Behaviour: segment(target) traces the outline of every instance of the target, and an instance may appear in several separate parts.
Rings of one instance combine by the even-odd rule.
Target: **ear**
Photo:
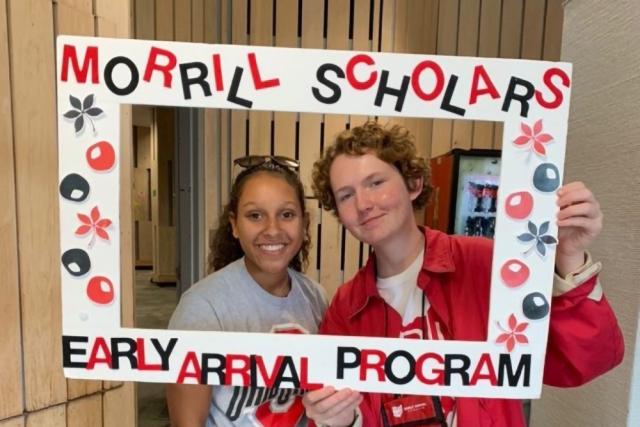
[[[238,234],[236,220],[235,214],[232,212],[230,212],[229,215],[229,220],[232,230],[232,234],[234,238],[238,239]]]
[[[414,201],[421,193],[423,189],[424,177],[421,176],[421,177],[409,180],[409,193],[411,201]]]

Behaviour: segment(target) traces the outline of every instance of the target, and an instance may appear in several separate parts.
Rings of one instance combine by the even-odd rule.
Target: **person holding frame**
[[[211,247],[210,270],[215,271],[184,293],[170,321],[169,329],[216,331],[294,333],[315,333],[327,305],[325,291],[316,283],[301,273],[307,260],[310,243],[308,213],[306,209],[303,186],[297,174],[299,163],[295,160],[280,156],[249,156],[234,160],[234,164],[245,169],[234,180],[229,201],[222,213]],[[301,400],[302,390],[288,389],[251,388],[186,384],[169,384],[167,388],[167,399],[172,425],[183,427],[194,426],[284,426],[307,425]]]
[[[424,206],[431,192],[429,165],[417,154],[411,134],[401,126],[384,127],[374,121],[342,132],[313,167],[313,188],[323,208],[332,211],[353,236],[375,249],[366,265],[337,291],[320,326],[320,334],[478,341],[486,341],[493,242],[488,239],[449,235],[417,225],[413,211]],[[548,385],[567,387],[578,386],[611,369],[621,362],[624,349],[622,334],[598,280],[601,264],[593,262],[587,250],[602,229],[602,213],[595,197],[583,183],[573,182],[557,190],[559,239],[556,249],[556,266],[544,381]],[[521,402],[517,400],[388,395],[367,393],[327,386],[306,393],[303,400],[308,417],[323,426],[490,426],[518,427],[525,425]]]

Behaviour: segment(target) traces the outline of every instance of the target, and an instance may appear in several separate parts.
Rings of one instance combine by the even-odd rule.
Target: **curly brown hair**
[[[336,204],[330,181],[330,168],[335,158],[341,154],[352,155],[363,155],[369,153],[373,153],[382,160],[394,166],[401,174],[408,189],[412,190],[416,180],[423,177],[422,191],[413,202],[413,209],[420,209],[425,205],[432,192],[432,188],[430,184],[430,169],[426,160],[418,155],[414,142],[414,136],[404,127],[397,124],[387,128],[374,121],[368,121],[364,124],[341,132],[330,147],[326,148],[321,158],[314,163],[312,175],[312,188],[322,207],[326,210],[330,210],[337,215]]]
[[[238,175],[233,183],[229,200],[218,220],[219,224],[210,242],[210,252],[208,262],[208,269],[209,273],[219,270],[245,255],[238,240],[234,237],[230,220],[232,214],[237,215],[238,204],[244,187],[249,178],[258,173],[267,173],[282,178],[294,189],[303,214],[303,221],[305,221],[303,243],[297,254],[290,262],[289,267],[297,271],[301,271],[307,266],[311,242],[309,230],[308,212],[306,206],[303,185],[295,172],[274,162],[268,161],[260,165],[249,168],[243,171]]]

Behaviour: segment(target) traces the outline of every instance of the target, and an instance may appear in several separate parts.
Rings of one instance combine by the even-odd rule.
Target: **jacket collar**
[[[433,299],[438,300],[437,296],[433,295],[428,286],[432,274],[455,272],[455,266],[451,249],[451,245],[449,236],[439,231],[433,230],[426,227],[419,227],[424,234],[425,238],[425,255],[417,284],[422,290],[426,292],[431,303]],[[353,302],[350,308],[349,318],[351,318],[364,309],[370,303],[372,299],[381,299],[376,284],[376,265],[375,252],[369,258],[364,268],[360,270],[352,280],[354,288],[353,291],[354,295]]]

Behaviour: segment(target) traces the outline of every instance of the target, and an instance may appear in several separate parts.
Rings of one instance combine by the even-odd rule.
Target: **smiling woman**
[[[232,187],[230,200],[219,219],[219,225],[212,243],[210,269],[214,272],[189,289],[183,296],[171,320],[169,328],[188,330],[298,333],[316,333],[318,324],[326,308],[326,298],[321,287],[301,273],[307,258],[310,243],[303,188],[295,170],[298,166],[296,160],[265,156],[258,159],[237,159],[235,163],[246,168],[236,179]],[[263,425],[296,426],[305,417],[301,399],[302,390],[278,390],[276,386],[251,388],[199,385],[176,384],[168,386],[167,395],[171,420],[176,425],[230,425],[237,426],[254,425],[252,420],[258,419]]]

